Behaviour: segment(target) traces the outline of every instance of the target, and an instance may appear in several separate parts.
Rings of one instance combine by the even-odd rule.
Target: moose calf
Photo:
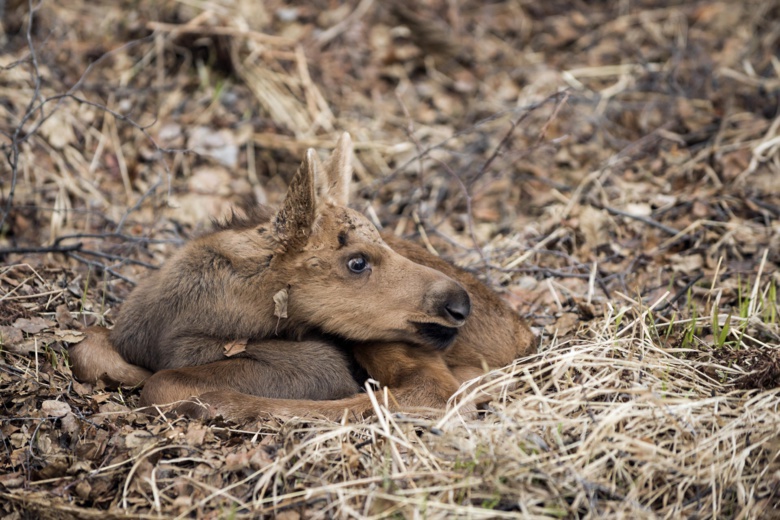
[[[310,149],[292,181],[282,207],[274,214],[263,207],[248,219],[234,219],[212,233],[192,241],[134,290],[123,306],[114,329],[90,328],[86,340],[70,349],[73,372],[79,380],[134,386],[143,384],[142,406],[174,404],[176,410],[191,416],[220,416],[237,421],[255,420],[266,414],[323,416],[338,420],[346,411],[361,417],[372,412],[370,397],[360,390],[366,374],[388,388],[398,409],[421,407],[442,409],[463,382],[533,352],[533,336],[522,320],[493,292],[473,277],[414,244],[388,234],[381,235],[364,216],[347,207],[350,180],[352,144],[348,134],[344,134],[324,167]]]

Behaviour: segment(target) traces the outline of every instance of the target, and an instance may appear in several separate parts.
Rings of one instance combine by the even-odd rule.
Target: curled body
[[[220,415],[235,420],[257,419],[265,414],[342,416],[346,410],[360,416],[371,412],[370,399],[359,391],[367,375],[389,388],[399,408],[418,407],[443,408],[462,382],[534,352],[534,339],[527,326],[500,297],[475,278],[416,245],[391,235],[382,235],[364,216],[347,207],[351,169],[351,141],[345,133],[326,164],[321,164],[312,149],[308,151],[278,212],[260,207],[246,219],[235,218],[213,232],[188,243],[130,294],[113,329],[90,328],[87,339],[70,350],[74,374],[81,380],[133,386],[143,384],[140,404],[151,407],[175,402],[177,411],[194,416]],[[229,345],[241,345],[232,352]]]

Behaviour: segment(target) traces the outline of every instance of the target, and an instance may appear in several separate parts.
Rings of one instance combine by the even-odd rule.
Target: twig
[[[68,99],[97,108],[130,125],[140,131],[158,153],[191,153],[186,149],[171,149],[161,147],[147,130],[157,122],[153,121],[147,125],[142,125],[131,118],[115,111],[102,104],[79,97],[75,93],[94,69],[107,58],[132,47],[154,38],[150,36],[129,42],[104,54],[88,65],[79,79],[64,93],[41,99],[40,88],[42,81],[37,56],[32,40],[32,30],[34,14],[40,6],[32,6],[32,0],[28,0],[30,9],[27,37],[33,67],[34,91],[25,111],[13,133],[9,138],[11,142],[5,154],[11,170],[11,184],[0,221],[0,228],[2,228],[12,207],[18,176],[19,149],[21,144],[33,137],[45,122],[56,112],[63,101]],[[172,173],[166,160],[162,157],[162,163],[168,178],[169,194],[171,189]],[[127,212],[120,223],[122,224],[129,213],[136,209],[148,196],[148,191],[136,205]],[[36,113],[40,115],[31,128],[25,131],[25,126]],[[56,102],[55,106],[46,113],[43,108],[51,102]],[[158,187],[160,183],[156,183],[151,190],[152,191]]]
[[[99,239],[118,238],[128,242],[148,244],[168,244],[170,243],[180,245],[184,242],[181,240],[155,239],[144,237],[136,237],[120,233],[113,232],[111,233],[78,233],[59,236],[54,241],[54,246],[66,240],[93,238]]]
[[[33,254],[62,253],[72,257],[79,261],[86,262],[126,281],[131,281],[119,275],[110,268],[96,262],[87,261],[81,257],[72,253],[79,252],[84,254],[106,259],[119,261],[120,263],[124,263],[142,266],[151,269],[159,269],[159,266],[142,261],[113,254],[93,250],[83,249],[83,242],[77,242],[73,244],[62,245],[62,241],[67,238],[73,238],[74,236],[58,237],[53,245],[41,247],[17,247],[0,249],[0,258],[10,254]],[[105,234],[103,235],[93,235],[99,238],[105,238],[111,234]]]
[[[657,309],[657,312],[660,313],[665,311],[673,305],[686,294],[693,285],[703,278],[704,274],[700,273],[690,281],[680,290],[666,303],[661,307]]]
[[[81,242],[68,245],[56,245],[41,247],[17,247],[0,249],[0,257],[10,254],[33,254],[56,253],[64,253],[81,250],[82,246]]]
[[[112,260],[117,260],[123,263],[127,263],[137,265],[156,270],[159,269],[159,266],[138,260],[133,259],[124,257],[117,255],[91,250],[83,249],[78,250],[82,253],[107,259]]]
[[[478,241],[474,228],[474,223],[472,207],[472,197],[467,187],[460,177],[444,162],[437,159],[433,159],[437,162],[442,165],[449,175],[455,179],[463,192],[466,204],[467,224],[470,237],[481,258],[485,268],[485,275],[489,285],[491,282],[490,272],[489,270],[491,265]]]
[[[368,11],[373,3],[373,0],[362,0],[355,9],[355,10],[339,22],[316,36],[314,39],[313,44],[319,48],[323,47],[332,40],[347,29],[352,24],[364,16]]]
[[[94,267],[99,270],[106,272],[113,276],[122,280],[134,286],[136,285],[136,282],[118,273],[112,268],[105,265],[99,262],[93,261],[85,258],[79,255],[74,252],[67,252],[66,254],[70,257],[84,264],[89,266]]]
[[[614,215],[621,216],[642,222],[652,227],[659,229],[672,236],[675,236],[681,233],[680,231],[657,221],[649,217],[633,214],[608,206],[603,206],[595,203],[590,205],[596,208],[604,210]]]
[[[469,181],[471,185],[486,172],[500,153],[508,144],[517,126],[533,113],[530,109],[524,113],[511,123],[510,127],[489,158],[485,162],[477,175]],[[536,140],[534,147],[538,146],[544,138],[551,122],[557,115],[561,106],[565,103],[569,96],[568,91],[560,91],[546,99],[551,99],[554,97],[557,101],[555,108],[550,116],[545,123]]]
[[[668,129],[669,123],[661,126],[649,134],[629,143],[616,153],[610,156],[599,168],[592,171],[580,182],[572,194],[560,218],[568,218],[575,205],[579,204],[584,191],[593,183],[598,180],[603,183],[602,176],[614,170],[621,162],[626,160],[658,143],[662,139],[659,135],[659,130]]]
[[[562,237],[570,231],[564,227],[557,227],[552,233],[536,244],[530,249],[504,266],[507,270],[513,268],[524,262],[538,251],[545,247],[549,243]]]
[[[771,213],[775,216],[780,218],[780,207],[769,203],[755,197],[749,197],[748,200],[754,204]]]
[[[120,233],[123,226],[130,214],[139,209],[145,200],[153,194],[162,182],[161,178],[151,186],[145,192],[133,206],[127,209],[121,218],[115,229],[115,233]],[[169,191],[170,189],[170,181],[169,183]]]

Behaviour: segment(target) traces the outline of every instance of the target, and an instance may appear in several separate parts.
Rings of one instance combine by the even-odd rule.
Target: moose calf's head
[[[328,161],[322,166],[313,150],[309,150],[291,183],[284,203],[267,228],[259,228],[260,233],[268,233],[275,250],[269,269],[278,283],[287,284],[289,326],[304,325],[318,328],[327,333],[358,341],[401,341],[441,349],[450,345],[471,311],[470,297],[462,286],[439,271],[417,264],[395,252],[383,241],[374,225],[362,215],[347,207],[352,171],[352,143],[348,134],[343,134]]]

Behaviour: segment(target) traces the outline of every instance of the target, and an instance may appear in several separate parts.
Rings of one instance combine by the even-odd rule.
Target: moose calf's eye
[[[348,268],[354,273],[360,274],[364,272],[370,268],[370,265],[366,259],[360,256],[349,259],[347,263]]]

